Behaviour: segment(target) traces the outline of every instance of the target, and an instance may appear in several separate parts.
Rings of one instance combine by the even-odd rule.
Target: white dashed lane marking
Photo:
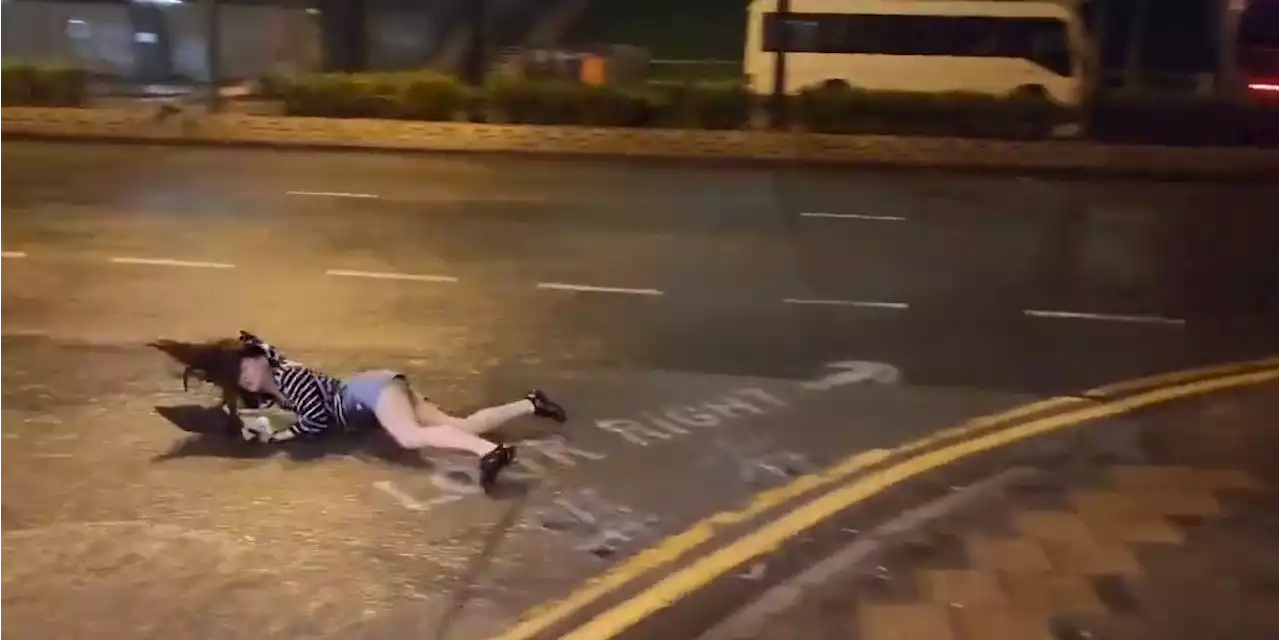
[[[376,272],[353,270],[330,269],[324,273],[329,276],[408,281],[450,283],[457,283],[459,278],[443,275],[399,273],[393,272]]]
[[[189,268],[222,269],[235,269],[235,264],[226,263],[182,260],[163,258],[146,258],[122,256],[109,258],[108,261],[115,264],[176,267]]]
[[[1086,320],[1173,325],[1186,325],[1185,319],[1158,316],[1092,313],[1052,310],[1029,309],[1022,312],[1028,317]]]
[[[801,212],[800,217],[816,218],[839,219],[904,222],[907,221],[907,217],[884,215],[854,214],[846,214],[822,212]]]
[[[292,190],[285,192],[289,195],[320,197],[345,198],[368,199],[378,199],[379,195],[366,193],[335,192],[300,190]]]
[[[783,300],[784,303],[798,305],[829,306],[839,306],[869,308],[892,309],[906,309],[910,307],[907,303],[899,302],[875,301],[844,300],[834,299],[810,299],[788,298]]]
[[[1045,309],[1024,309],[1022,315],[1032,318],[1093,321],[1178,326],[1187,325],[1186,319],[1164,316],[1136,314],[1118,314]],[[447,275],[329,269],[324,272],[325,276],[403,281],[442,283],[458,283],[459,278]],[[541,290],[632,295],[656,297],[666,295],[661,289],[605,286],[557,282],[538,282],[535,287]],[[114,256],[106,259],[112,264],[224,270],[237,268],[232,263],[126,256]],[[865,300],[802,298],[784,298],[782,303],[803,306],[821,306],[897,310],[908,310],[910,305],[904,302]],[[30,257],[27,252],[12,250],[0,251],[0,259],[22,259]],[[837,214],[801,214],[820,216]]]
[[[664,296],[663,290],[643,288],[632,288],[601,286],[551,282],[540,282],[535,286],[539,289],[584,292],[609,293],[652,296]]]

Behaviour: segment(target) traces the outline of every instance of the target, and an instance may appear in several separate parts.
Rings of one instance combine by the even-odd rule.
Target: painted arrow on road
[[[837,370],[817,379],[800,383],[800,387],[813,391],[823,391],[838,387],[870,381],[880,384],[891,384],[899,382],[902,376],[899,370],[894,366],[884,363],[868,361],[840,361],[826,364],[826,368]]]

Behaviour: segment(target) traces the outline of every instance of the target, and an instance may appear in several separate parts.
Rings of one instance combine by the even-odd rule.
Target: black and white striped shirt
[[[287,406],[281,406],[274,397],[264,394],[261,407],[266,408],[276,406],[294,413],[298,420],[286,430],[274,434],[271,439],[285,439],[303,435],[315,435],[332,428],[346,429],[347,424],[342,395],[343,385],[338,379],[313,370],[287,358],[271,345],[254,336],[247,336],[244,341],[263,350],[271,367],[274,382],[280,395],[287,402]]]

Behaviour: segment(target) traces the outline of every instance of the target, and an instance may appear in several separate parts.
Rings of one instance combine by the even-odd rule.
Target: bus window
[[[1028,60],[1058,75],[1069,76],[1072,72],[1066,25],[1062,20],[1042,18],[1002,18],[963,16],[924,16],[916,15],[791,13],[784,22],[775,12],[763,15],[764,51],[778,51],[778,29],[784,25],[788,30],[787,52],[807,53],[983,57],[1019,58]]]
[[[1026,19],[1016,21],[1016,27],[1020,32],[1017,38],[1017,47],[1012,53],[1017,52],[1018,56],[1027,59],[1060,76],[1072,76],[1072,62],[1067,40],[1066,25],[1060,21],[1044,19]]]
[[[773,52],[779,51],[780,41],[785,29],[786,43],[786,52],[824,52],[821,43],[821,25],[819,21],[806,18],[806,14],[791,14],[787,20],[779,20],[774,12],[764,15],[763,30],[763,50]]]

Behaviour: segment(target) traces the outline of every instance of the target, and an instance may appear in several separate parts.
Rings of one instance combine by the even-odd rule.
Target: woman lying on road
[[[273,430],[265,418],[250,419],[242,430],[243,437],[271,443],[366,423],[373,418],[402,448],[413,449],[430,447],[468,451],[478,456],[480,484],[488,491],[501,471],[515,460],[514,446],[496,444],[479,436],[515,418],[530,414],[564,423],[567,417],[564,409],[536,389],[519,401],[484,409],[464,418],[451,416],[415,392],[404,375],[390,370],[363,371],[341,381],[287,359],[273,347],[254,335],[241,331],[240,338],[238,385],[245,390],[259,396],[261,407],[277,406],[295,413],[298,421],[287,429]]]

